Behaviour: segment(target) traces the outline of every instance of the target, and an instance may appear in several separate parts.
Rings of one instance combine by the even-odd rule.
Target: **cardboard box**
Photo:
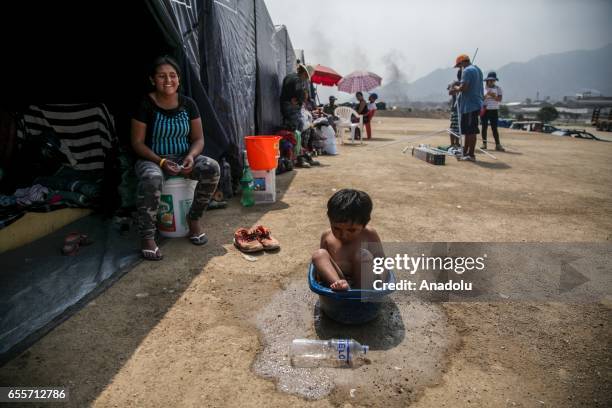
[[[276,169],[271,170],[253,170],[252,172],[254,180],[254,187],[253,196],[256,204],[268,204],[276,202]]]

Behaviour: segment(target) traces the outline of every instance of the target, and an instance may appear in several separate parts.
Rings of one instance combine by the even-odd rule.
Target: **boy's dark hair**
[[[329,200],[327,204],[328,209],[327,214],[330,221],[338,223],[349,222],[356,224],[366,225],[370,220],[373,204],[369,195],[365,192],[352,189],[342,189],[334,194]]]

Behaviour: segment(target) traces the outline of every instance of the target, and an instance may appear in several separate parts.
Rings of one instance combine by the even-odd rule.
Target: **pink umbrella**
[[[338,90],[347,93],[354,93],[358,91],[369,91],[381,85],[382,79],[381,77],[371,72],[365,71],[355,71],[344,77],[338,84]]]

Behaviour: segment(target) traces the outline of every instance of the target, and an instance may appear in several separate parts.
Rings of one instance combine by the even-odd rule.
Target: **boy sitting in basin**
[[[314,252],[312,261],[317,271],[317,278],[328,285],[332,290],[343,291],[351,288],[366,289],[373,289],[372,282],[376,279],[385,279],[372,273],[372,261],[374,257],[384,257],[380,238],[375,230],[367,225],[369,221],[373,205],[370,196],[362,191],[350,189],[344,189],[335,193],[329,200],[327,205],[328,209],[327,214],[330,221],[331,230],[324,232],[321,237],[320,249]]]

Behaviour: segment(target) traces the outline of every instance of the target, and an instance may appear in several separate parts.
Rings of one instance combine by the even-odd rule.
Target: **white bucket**
[[[198,181],[175,176],[167,179],[163,185],[158,213],[158,229],[161,235],[167,237],[184,237],[188,235],[189,231],[187,223],[187,215],[192,203],[197,182]]]

